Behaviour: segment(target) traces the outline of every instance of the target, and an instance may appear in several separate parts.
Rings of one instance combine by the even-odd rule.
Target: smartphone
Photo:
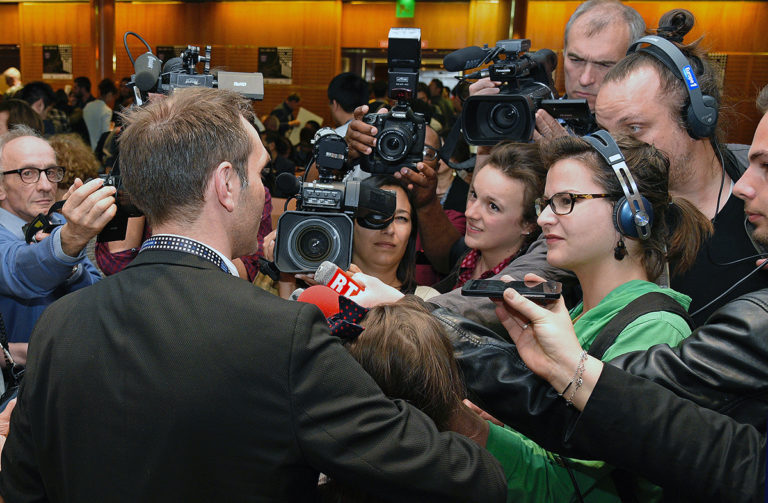
[[[477,296],[495,298],[501,298],[505,289],[512,288],[525,297],[534,300],[541,300],[546,301],[555,300],[560,297],[562,289],[561,283],[556,281],[545,281],[537,284],[527,283],[524,281],[513,281],[507,282],[496,280],[469,280],[462,287],[461,294],[465,296]]]

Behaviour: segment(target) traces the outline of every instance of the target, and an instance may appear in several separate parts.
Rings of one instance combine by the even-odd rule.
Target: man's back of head
[[[118,91],[113,79],[106,78],[98,83],[99,94],[100,98],[105,100],[109,95],[116,96]]]
[[[369,95],[368,83],[360,76],[352,72],[345,72],[334,77],[329,84],[327,92],[328,98],[331,103],[336,102],[340,106],[342,110],[348,114],[352,114],[356,107],[367,104]]]
[[[50,85],[41,81],[35,81],[27,84],[23,87],[15,97],[26,101],[42,117],[46,108],[53,104],[54,100],[54,93]]]
[[[180,90],[169,97],[129,111],[125,117],[126,128],[120,139],[121,167],[125,184],[135,203],[142,210],[153,227],[170,219],[193,222],[204,201],[204,192],[213,170],[223,161],[231,162],[243,185],[247,184],[247,163],[252,147],[248,134],[242,126],[241,117],[252,123],[253,113],[250,103],[235,93],[214,89],[194,87]]]

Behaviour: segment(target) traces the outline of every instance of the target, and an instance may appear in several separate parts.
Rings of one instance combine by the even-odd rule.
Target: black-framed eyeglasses
[[[573,210],[575,201],[579,199],[592,199],[612,197],[612,194],[576,194],[563,192],[555,194],[549,198],[545,198],[541,197],[536,199],[534,203],[537,216],[543,212],[548,205],[555,215],[569,215]]]
[[[432,146],[425,144],[423,151],[423,161],[435,161],[438,157],[438,149]]]
[[[42,171],[46,174],[47,179],[52,183],[57,183],[63,180],[66,169],[62,166],[55,166],[43,169],[29,167],[22,168],[14,170],[4,171],[1,174],[10,174],[14,173],[18,174],[23,182],[29,184],[33,184],[38,182]]]

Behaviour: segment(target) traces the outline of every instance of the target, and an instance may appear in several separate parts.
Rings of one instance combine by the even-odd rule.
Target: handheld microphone
[[[443,64],[446,70],[451,71],[462,71],[478,67],[482,64],[490,50],[475,46],[470,46],[450,53],[444,57]]]
[[[314,279],[319,283],[325,285],[337,293],[350,298],[359,293],[365,290],[365,287],[356,282],[340,268],[335,264],[329,261],[321,263],[314,275]]]
[[[339,306],[339,294],[335,291],[324,285],[315,285],[306,289],[298,295],[297,301],[312,304],[318,307],[327,319],[340,311]]]
[[[297,301],[300,296],[306,289],[302,288],[296,288],[291,294],[289,298],[289,300],[293,301]]]
[[[134,63],[135,79],[135,85],[142,91],[148,91],[153,88],[156,84],[161,72],[162,61],[150,52],[147,52],[137,57]]]

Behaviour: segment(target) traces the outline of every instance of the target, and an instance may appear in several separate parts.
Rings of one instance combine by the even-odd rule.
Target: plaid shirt
[[[138,254],[142,243],[151,236],[151,230],[149,226],[145,224],[143,236],[141,242],[137,247],[114,253],[109,252],[108,243],[97,243],[95,253],[97,263],[102,272],[108,276],[117,273],[127,266]],[[264,237],[272,231],[272,224],[271,215],[272,209],[271,196],[268,189],[265,188],[265,201],[260,226],[257,237],[258,239],[258,249],[256,254],[239,257],[242,261],[246,269],[249,281],[253,281],[259,272],[258,258],[263,257],[263,243]]]
[[[478,261],[481,253],[475,249],[471,249],[464,258],[460,265],[458,279],[454,289],[462,287],[472,276]],[[500,273],[512,260],[518,256],[520,252],[518,252],[508,257],[491,269],[483,272],[478,279],[488,279]]]

